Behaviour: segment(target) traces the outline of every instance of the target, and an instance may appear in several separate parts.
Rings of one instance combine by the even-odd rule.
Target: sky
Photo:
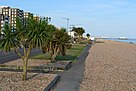
[[[136,38],[136,0],[0,0],[0,6],[8,6],[17,8],[21,9],[25,11],[31,12],[36,15],[48,17],[51,17],[51,21],[50,23],[55,25],[58,27],[67,27],[67,20],[62,18],[69,18],[69,25],[73,25],[76,27],[83,27],[85,30],[85,36],[88,32],[91,36],[97,36],[116,37],[121,37]]]

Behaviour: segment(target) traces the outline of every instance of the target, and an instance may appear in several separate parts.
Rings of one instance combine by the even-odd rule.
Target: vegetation
[[[71,30],[75,32],[76,32],[79,37],[82,37],[83,33],[85,33],[85,30],[81,27],[75,28],[75,27]]]
[[[56,58],[57,55],[60,54],[63,56],[67,55],[66,54],[66,50],[70,48],[71,46],[70,41],[69,43],[70,38],[71,37],[67,34],[66,29],[63,28],[59,29],[56,28],[56,32],[55,30],[52,34],[52,37],[49,37],[52,39],[49,40],[47,45],[43,46],[42,51],[43,49],[43,53],[49,52],[51,57],[51,62],[56,62],[55,58]]]
[[[30,53],[33,48],[38,48],[42,49],[44,53],[46,53],[50,54],[52,63],[53,62],[55,62],[55,57],[56,59],[57,54],[62,54],[60,55],[65,56],[66,54],[66,50],[70,48],[71,46],[70,41],[69,43],[70,37],[66,32],[66,29],[63,28],[59,29],[57,28],[53,25],[49,25],[47,19],[45,18],[38,20],[32,18],[34,17],[29,17],[27,21],[27,26],[24,26],[21,21],[17,18],[16,28],[13,29],[9,24],[5,24],[5,27],[3,31],[3,35],[1,35],[2,39],[0,41],[0,48],[5,51],[7,52],[13,50],[18,54],[23,61],[23,75],[22,80],[27,80],[27,74],[28,64],[28,60],[30,56]],[[23,54],[22,54],[18,51],[21,47],[23,50]]]
[[[26,23],[28,23],[27,28],[23,26],[19,19],[17,19],[17,25],[15,30],[12,29],[10,25],[6,24],[5,25],[5,29],[1,32],[3,32],[3,35],[0,43],[0,47],[5,51],[7,52],[8,51],[14,50],[21,58],[23,61],[23,75],[22,80],[27,80],[27,71],[28,59],[30,55],[31,50],[36,47],[37,47],[41,48],[43,44],[44,44],[47,37],[48,37],[46,31],[47,21],[44,19],[39,21],[35,20],[32,18],[30,18],[28,22]],[[18,52],[18,49],[21,47],[23,50],[24,55],[23,53],[23,55]]]
[[[89,40],[90,35],[88,32],[86,35]]]
[[[82,51],[85,47],[87,45],[83,44],[73,44],[75,45],[71,45],[73,46],[69,49],[68,50],[66,53],[66,55],[64,56],[58,54],[55,59],[58,60],[69,61],[69,60],[73,61],[77,59],[76,58],[80,55]],[[31,58],[40,59],[50,59],[51,58],[50,54],[46,53],[47,54],[40,54],[36,56],[35,56]]]
[[[77,44],[72,46],[70,42],[71,38],[67,33],[65,28],[58,29],[58,28],[53,25],[49,24],[48,23],[48,19],[46,18],[34,19],[33,17],[29,17],[25,23],[26,23],[25,26],[19,18],[16,19],[16,27],[13,28],[10,24],[5,24],[5,27],[3,31],[2,29],[2,34],[0,34],[0,50],[4,50],[5,52],[12,51],[12,50],[16,52],[19,55],[23,62],[23,67],[22,80],[26,81],[27,79],[28,62],[29,56],[30,58],[30,53],[33,48],[37,48],[42,49],[42,50],[44,54],[38,56],[38,57],[41,56],[41,58],[46,58],[51,59],[51,62],[56,62],[56,60],[75,60],[79,55],[85,46],[86,45],[81,44]],[[80,42],[82,37],[82,36],[85,31],[82,27],[77,27],[79,28],[73,28],[73,31],[75,31],[79,37]],[[19,51],[20,48],[23,49],[23,53],[22,55]],[[67,50],[68,48],[68,52]]]
[[[78,28],[75,27],[71,30],[77,33],[78,38],[78,42],[81,42],[82,40],[82,36],[84,32],[85,34],[85,30],[81,27],[76,27]]]

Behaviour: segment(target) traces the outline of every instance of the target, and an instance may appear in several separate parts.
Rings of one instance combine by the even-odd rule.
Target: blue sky
[[[89,33],[94,36],[111,36],[118,37],[123,36],[127,37],[136,38],[136,0],[0,0],[0,6],[7,5],[13,7],[19,8],[25,10],[23,11],[28,11],[38,15],[44,16],[48,16],[52,18],[52,20],[53,21],[49,22],[59,27],[66,27],[66,20],[64,19],[62,19],[62,17],[66,17],[70,18],[69,24],[73,25],[73,24],[77,27],[83,27],[86,31],[86,33]]]

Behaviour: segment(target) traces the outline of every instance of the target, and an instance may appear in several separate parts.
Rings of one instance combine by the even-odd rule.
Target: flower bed
[[[50,60],[46,60],[38,59],[29,59],[28,62],[28,66],[38,66],[44,64],[46,64],[50,62]],[[23,66],[23,60],[22,59],[19,59],[5,63],[3,64],[7,65],[10,65]]]
[[[34,59],[30,59],[28,62],[28,71],[33,72],[42,72],[46,73],[50,71],[62,71],[67,70],[71,67],[72,63],[71,61],[58,61],[55,63],[50,63],[50,60],[42,60]],[[13,61],[2,64],[0,64],[0,71],[22,71],[23,67],[23,64],[21,59],[19,59],[14,61]]]
[[[43,65],[40,66],[44,69],[48,69],[50,71],[62,71],[67,70],[71,67],[72,63],[71,61],[58,61],[55,63],[50,63]]]
[[[39,73],[41,74],[33,73],[28,73],[28,78],[30,78],[26,81],[22,81],[22,75],[21,73],[13,72],[0,72],[0,91],[42,91],[47,87],[48,87],[49,84],[55,79],[57,75],[55,74],[45,74]]]

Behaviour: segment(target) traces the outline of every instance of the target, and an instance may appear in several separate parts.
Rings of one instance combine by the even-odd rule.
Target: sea
[[[113,38],[108,38],[106,39],[111,40],[120,42],[124,42],[129,43],[136,44],[136,39],[133,39],[129,38],[125,39]]]

